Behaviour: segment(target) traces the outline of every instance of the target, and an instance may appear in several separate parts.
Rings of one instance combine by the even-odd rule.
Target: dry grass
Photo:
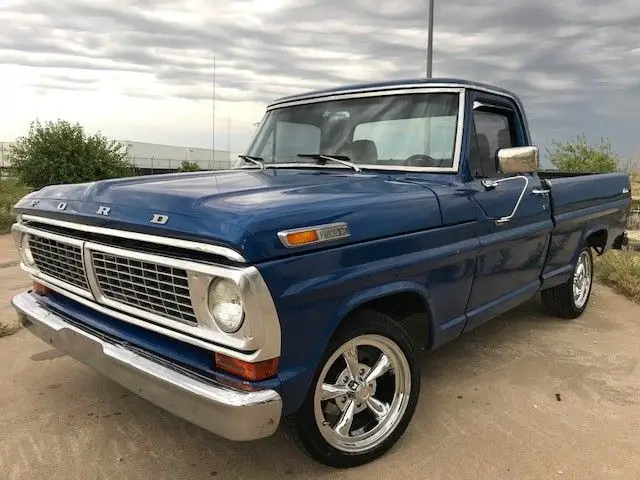
[[[595,275],[598,282],[610,287],[618,293],[623,295],[630,299],[640,303],[640,253],[613,250],[606,253],[601,257],[595,258]]]
[[[640,200],[640,174],[636,173],[631,176],[631,190],[633,198],[636,199]]]
[[[30,191],[29,188],[25,187],[12,179],[0,179],[0,234],[9,233],[11,226],[15,220],[14,216],[11,214],[11,210],[15,203]]]

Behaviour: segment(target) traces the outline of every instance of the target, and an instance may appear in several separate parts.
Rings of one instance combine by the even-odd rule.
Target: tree
[[[135,168],[126,158],[126,151],[124,145],[114,140],[110,140],[100,134],[87,135],[80,123],[72,124],[66,121],[59,120],[55,122],[41,123],[37,121],[31,123],[28,135],[17,140],[10,153],[12,168],[16,176],[22,183],[38,190],[46,185],[66,183],[81,183],[104,179],[135,175]]]
[[[185,160],[181,163],[181,167],[178,170],[181,172],[193,172],[198,171],[200,170],[200,166],[197,162],[193,162],[186,160]]]
[[[593,145],[589,144],[584,134],[579,134],[575,140],[571,140],[564,142],[554,140],[552,148],[546,150],[548,157],[557,167],[560,171],[577,172],[611,172],[618,170],[619,160],[613,150],[609,141],[601,140],[599,145]]]

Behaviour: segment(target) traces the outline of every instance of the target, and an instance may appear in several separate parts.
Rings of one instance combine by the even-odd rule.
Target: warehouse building
[[[204,170],[219,170],[231,168],[234,164],[229,151],[218,149],[214,150],[201,148],[167,145],[124,140],[120,142],[127,148],[127,155],[130,161],[137,167],[140,174],[169,173],[179,169],[183,161],[195,162]],[[0,142],[0,170],[5,171],[10,167],[9,153],[12,142]]]

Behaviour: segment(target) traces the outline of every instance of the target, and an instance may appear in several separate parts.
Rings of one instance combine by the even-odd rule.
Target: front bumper
[[[279,394],[273,390],[263,390],[250,392],[233,389],[210,380],[191,376],[139,354],[124,346],[89,333],[75,326],[63,317],[42,307],[31,293],[22,293],[13,298],[12,303],[19,315],[24,326],[35,335],[64,353],[89,366],[142,397],[164,409],[211,432],[231,440],[243,441],[266,437],[274,433],[278,426],[282,410],[282,402]]]

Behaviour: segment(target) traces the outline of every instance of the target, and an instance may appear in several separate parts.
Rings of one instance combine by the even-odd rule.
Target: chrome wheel
[[[314,396],[314,413],[317,426],[323,438],[333,447],[347,453],[364,453],[378,446],[393,432],[405,414],[411,393],[411,376],[409,364],[403,352],[395,342],[382,335],[366,334],[354,338],[345,343],[331,355],[320,373]]]
[[[575,307],[581,309],[585,304],[588,298],[590,292],[592,281],[592,262],[591,257],[588,251],[583,251],[579,256],[573,278],[573,296]]]

